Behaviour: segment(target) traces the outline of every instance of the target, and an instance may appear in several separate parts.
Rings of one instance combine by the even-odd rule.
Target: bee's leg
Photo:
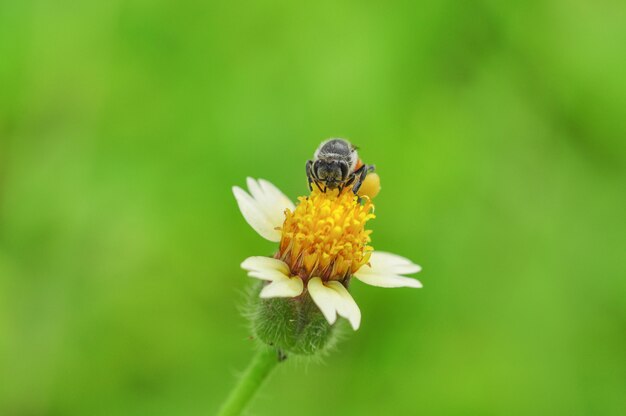
[[[355,170],[351,175],[351,176],[353,179],[361,175],[363,171],[367,170],[368,166],[369,165],[362,165],[362,166]]]
[[[313,168],[314,162],[310,160],[306,162],[306,171],[308,183],[309,190],[312,192],[313,188],[312,184],[315,184],[317,188],[318,188],[320,192],[326,192],[326,187],[322,188]]]
[[[343,190],[344,189],[350,187],[356,178],[354,174],[351,174],[346,181],[346,182],[341,185],[339,189],[340,189],[340,194]]]
[[[313,161],[309,160],[308,160],[306,164],[306,172],[309,190],[312,191],[312,184],[314,180],[312,169]]]
[[[361,186],[368,172],[373,171],[374,167],[373,165],[363,165],[353,173],[355,179],[355,183],[353,187],[353,191],[356,195]]]

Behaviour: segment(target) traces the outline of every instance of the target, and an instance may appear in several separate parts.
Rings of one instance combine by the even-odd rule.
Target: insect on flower
[[[418,273],[421,267],[401,256],[374,250],[371,244],[371,230],[366,229],[366,223],[375,218],[372,197],[358,193],[366,178],[372,176],[376,181],[371,187],[377,193],[378,177],[371,173],[374,167],[360,163],[354,146],[342,139],[332,139],[322,143],[315,154],[315,160],[307,162],[307,173],[311,195],[299,197],[297,207],[274,185],[262,179],[247,178],[248,193],[235,185],[233,192],[243,216],[251,227],[267,240],[280,243],[274,257],[255,256],[245,259],[241,266],[252,277],[266,281],[260,293],[261,298],[287,298],[302,299],[310,296],[330,325],[334,324],[338,316],[346,318],[355,331],[360,326],[361,312],[347,289],[351,279],[355,278],[367,284],[383,287],[423,287],[419,281],[403,275]],[[342,191],[350,185],[352,191]]]
[[[357,148],[346,140],[335,138],[323,141],[314,154],[314,160],[307,161],[306,167],[309,189],[313,190],[312,184],[315,184],[319,190],[325,193],[329,189],[339,189],[339,193],[346,187],[352,186],[352,191],[357,194],[368,174],[374,171],[375,167],[372,165],[366,165],[358,158]]]

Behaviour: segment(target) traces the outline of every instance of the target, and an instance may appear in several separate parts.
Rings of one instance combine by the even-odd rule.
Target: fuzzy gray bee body
[[[306,165],[306,170],[310,191],[315,183],[319,190],[325,193],[327,189],[337,189],[341,192],[345,187],[352,186],[352,191],[356,194],[368,172],[372,172],[375,166],[365,165],[359,159],[356,147],[346,140],[336,138],[323,141],[315,152],[314,156],[314,160],[309,160]]]

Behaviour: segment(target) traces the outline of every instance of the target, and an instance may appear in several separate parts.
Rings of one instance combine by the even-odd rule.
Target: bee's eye
[[[323,164],[320,160],[316,160],[313,165],[313,170],[319,178],[322,170]]]
[[[339,164],[341,170],[342,176],[342,180],[344,180],[347,178],[349,169],[348,165],[345,161],[341,161]]]

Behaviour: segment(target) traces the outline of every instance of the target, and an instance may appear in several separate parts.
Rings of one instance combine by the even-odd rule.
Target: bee
[[[340,194],[344,188],[350,187],[353,193],[362,196],[359,192],[367,177],[371,177],[371,182],[367,188],[373,188],[373,192],[366,193],[371,197],[378,193],[380,186],[378,175],[373,173],[375,169],[374,165],[366,165],[358,157],[357,148],[345,139],[333,138],[321,143],[314,154],[314,159],[306,162],[306,171],[309,189],[313,190],[313,183],[320,191],[325,192],[329,189],[338,189]]]

